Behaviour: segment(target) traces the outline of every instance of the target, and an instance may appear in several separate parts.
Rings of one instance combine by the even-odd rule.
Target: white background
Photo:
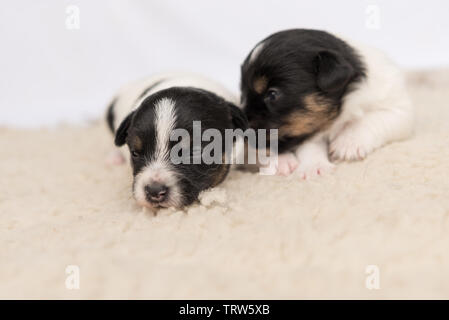
[[[33,127],[64,122],[81,122],[101,116],[110,97],[125,82],[157,72],[174,70],[195,71],[217,79],[236,91],[238,87],[240,64],[251,48],[261,39],[276,31],[298,27],[324,29],[382,48],[402,66],[409,69],[449,66],[449,0],[423,0],[419,1],[393,0],[372,1],[354,0],[333,1],[316,0],[290,1],[234,0],[218,1],[210,0],[118,1],[2,0],[0,14],[0,125]],[[67,10],[68,5],[76,5],[80,11],[80,29],[70,30],[66,28]],[[373,4],[379,14],[374,17],[379,23],[372,28]]]

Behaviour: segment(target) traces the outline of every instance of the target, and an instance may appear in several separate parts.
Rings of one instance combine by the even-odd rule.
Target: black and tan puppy
[[[323,31],[299,29],[294,29],[273,34],[256,45],[245,60],[241,69],[241,102],[252,129],[279,129],[279,159],[277,169],[278,174],[287,175],[296,170],[303,179],[322,174],[335,166],[329,160],[359,160],[385,143],[407,137],[412,129],[412,110],[401,72],[379,51],[349,42]]]
[[[224,140],[226,129],[246,129],[247,123],[246,118],[240,109],[234,104],[235,98],[224,88],[212,81],[196,75],[184,74],[165,74],[131,84],[123,88],[115,98],[107,111],[107,121],[115,137],[115,144],[119,147],[127,145],[134,177],[133,194],[139,204],[150,208],[167,207],[182,207],[190,204],[196,200],[200,192],[215,186],[223,181],[229,171],[229,165],[224,161],[206,164],[202,161],[189,161],[196,156],[202,157],[201,150],[195,156],[195,149],[192,145],[194,121],[201,124],[201,134],[208,129],[218,130]],[[187,151],[187,161],[179,161],[177,153],[170,152],[175,146],[180,147],[180,141]],[[172,135],[177,129],[188,134],[187,141],[174,139]],[[118,163],[124,160],[120,152],[115,152],[111,162]],[[225,146],[224,142],[219,145]]]

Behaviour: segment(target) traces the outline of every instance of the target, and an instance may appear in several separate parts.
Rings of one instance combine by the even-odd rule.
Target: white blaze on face
[[[156,160],[160,159],[164,159],[168,160],[170,155],[169,144],[170,135],[172,131],[175,127],[176,117],[175,108],[175,104],[170,98],[164,98],[156,103],[155,108],[155,121],[156,143],[156,147],[154,157]]]
[[[145,186],[155,183],[163,184],[169,188],[168,193],[168,198],[165,204],[169,206],[179,206],[181,201],[181,195],[177,181],[176,172],[174,172],[170,164],[170,150],[169,145],[171,132],[175,128],[176,118],[175,105],[174,101],[168,98],[164,98],[155,103],[155,128],[156,138],[155,149],[152,157],[147,160],[147,164],[135,178],[134,195],[137,201],[142,205],[148,206],[149,204],[146,199],[145,192]]]

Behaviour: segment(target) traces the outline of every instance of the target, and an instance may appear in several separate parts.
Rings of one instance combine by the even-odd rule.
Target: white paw
[[[125,163],[125,159],[121,152],[118,150],[114,150],[110,152],[106,158],[106,164],[111,165],[121,165]]]
[[[276,175],[282,176],[286,176],[290,175],[293,171],[295,171],[299,164],[297,158],[291,153],[285,153],[287,154],[282,154],[278,156],[278,160],[276,170]]]
[[[307,180],[315,178],[319,176],[323,176],[331,172],[335,169],[335,165],[330,162],[326,160],[327,161],[307,162],[301,162],[300,160],[300,163],[295,173],[296,174],[303,180]]]
[[[375,149],[372,142],[365,133],[361,130],[355,130],[348,128],[342,132],[331,141],[329,147],[329,154],[332,161],[354,161],[363,160],[370,153]]]

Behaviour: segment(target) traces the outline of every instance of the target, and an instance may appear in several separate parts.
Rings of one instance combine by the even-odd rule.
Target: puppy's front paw
[[[355,130],[348,128],[338,135],[334,140],[330,142],[329,148],[329,152],[331,160],[336,162],[341,161],[356,161],[363,160],[370,153],[374,150],[373,144],[366,134],[360,130]]]
[[[282,176],[286,176],[290,175],[293,171],[295,171],[299,164],[297,159],[293,154],[289,153],[285,154],[282,154],[278,156],[278,161],[276,169],[276,175]]]
[[[324,161],[310,162],[300,162],[300,163],[295,173],[296,174],[302,179],[305,180],[316,178],[316,177],[325,175],[331,172],[335,169],[335,165],[330,162],[326,160],[326,161],[322,160]]]

